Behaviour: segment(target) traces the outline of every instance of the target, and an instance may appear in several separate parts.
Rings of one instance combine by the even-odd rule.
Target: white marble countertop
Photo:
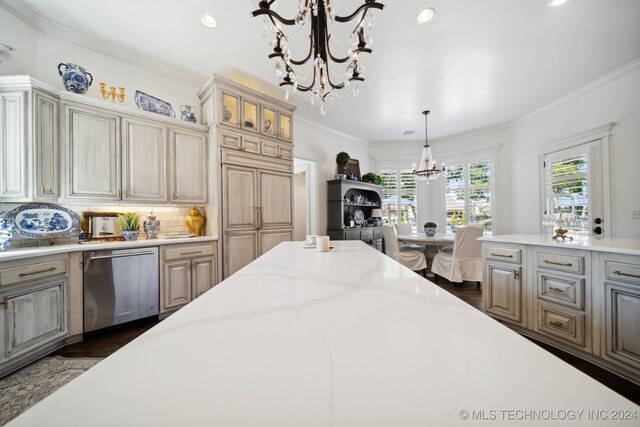
[[[158,239],[140,239],[132,241],[106,241],[81,243],[66,243],[47,246],[34,246],[10,248],[4,251],[0,251],[0,262],[5,261],[49,255],[82,251],[109,250],[121,249],[131,247],[138,247],[157,246],[169,244],[205,242],[217,240],[217,237],[207,236],[203,236],[187,238],[164,238],[161,234]]]
[[[326,426],[338,427],[487,425],[486,417],[495,416],[490,425],[540,426],[545,425],[594,425],[637,426],[637,421],[593,420],[587,411],[627,410],[638,415],[639,407],[497,322],[389,258],[358,241],[338,241],[333,252],[322,253],[302,247],[302,242],[282,243],[15,419],[9,426],[146,426],[303,427]],[[557,418],[543,423],[539,417]]]
[[[541,235],[532,235],[510,234],[508,235],[502,235],[480,238],[479,240],[490,242],[510,243],[519,244],[569,248],[605,252],[634,255],[640,255],[640,239],[610,238],[577,240],[553,240],[551,236]]]

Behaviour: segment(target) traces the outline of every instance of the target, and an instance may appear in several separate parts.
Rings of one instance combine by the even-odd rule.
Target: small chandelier
[[[422,154],[418,169],[414,163],[413,168],[413,174],[415,179],[419,181],[428,181],[438,179],[441,174],[447,171],[443,162],[441,170],[436,168],[436,163],[431,152],[431,149],[428,143],[427,124],[427,115],[431,112],[428,110],[421,112],[425,117],[425,146],[423,147]],[[432,162],[431,167],[429,167],[430,162]]]
[[[285,19],[271,9],[271,5],[277,0],[260,0],[258,9],[251,13],[255,17],[263,14],[265,38],[268,28],[274,32],[275,38],[269,43],[273,51],[268,57],[276,58],[275,75],[283,80],[278,84],[282,87],[288,86],[285,96],[287,100],[298,92],[309,93],[312,106],[317,98],[321,103],[320,110],[322,115],[326,114],[325,100],[332,102],[337,95],[336,90],[351,88],[354,96],[358,96],[359,90],[357,82],[363,81],[364,64],[360,53],[371,53],[372,39],[365,34],[365,28],[370,31],[375,24],[370,9],[383,9],[384,5],[373,0],[366,0],[351,15],[339,16],[335,14],[332,0],[299,0],[297,12],[294,19]],[[292,58],[289,45],[304,32],[306,25],[310,21],[309,50],[305,57],[297,59]],[[337,24],[356,21],[355,28],[348,34],[341,30]],[[330,48],[335,45],[342,45],[347,54],[335,56]],[[295,27],[293,34],[286,36],[283,31],[283,25]],[[347,64],[342,71],[336,70],[338,64]],[[310,64],[305,69],[304,64]]]

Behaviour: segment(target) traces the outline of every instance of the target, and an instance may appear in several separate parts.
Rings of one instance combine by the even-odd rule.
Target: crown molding
[[[94,51],[164,75],[199,87],[206,81],[208,75],[194,72],[145,55],[135,51],[115,45],[85,33],[60,24],[41,16],[19,0],[0,0],[0,6],[28,24],[38,31],[67,41]]]
[[[511,132],[511,128],[509,124],[502,124],[493,126],[469,131],[429,140],[429,143],[432,147],[451,142],[455,140],[494,133],[503,132]],[[409,140],[383,141],[370,142],[371,148],[396,148],[400,146],[407,146],[410,144],[424,144],[424,139],[419,140],[415,139]]]
[[[365,140],[356,137],[328,127],[315,121],[299,115],[294,116],[294,120],[303,122],[315,127],[335,134],[340,136],[351,140],[356,143],[369,148],[371,147],[371,143]]]
[[[587,83],[566,95],[559,98],[544,106],[510,122],[511,127],[528,121],[552,109],[557,106],[573,100],[609,83],[626,76],[640,69],[640,57],[598,78]]]

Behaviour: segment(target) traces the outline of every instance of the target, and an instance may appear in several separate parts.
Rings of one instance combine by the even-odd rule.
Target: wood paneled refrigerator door
[[[223,165],[223,197],[225,202],[223,208],[223,219],[225,226],[225,231],[239,229],[256,229],[258,225],[257,221],[258,211],[257,180],[257,172],[255,168],[227,165]]]
[[[293,227],[292,208],[293,193],[292,182],[292,175],[288,174],[269,171],[259,170],[259,214],[260,212],[259,224],[260,228],[276,228]]]

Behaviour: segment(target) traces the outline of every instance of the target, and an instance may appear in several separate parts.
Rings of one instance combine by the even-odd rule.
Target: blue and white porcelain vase
[[[123,230],[119,232],[126,242],[127,241],[137,240],[139,236],[139,231],[137,230]]]
[[[151,212],[146,221],[143,222],[143,227],[148,239],[157,239],[157,236],[160,229],[160,222],[152,212]]]
[[[76,64],[69,63],[65,64],[61,62],[58,66],[58,71],[63,80],[66,90],[72,92],[79,94],[85,94],[93,81],[93,76],[82,67]]]
[[[0,250],[5,250],[9,247],[11,243],[13,238],[14,224],[12,220],[5,218],[0,218]]]
[[[189,105],[181,105],[181,119],[188,122],[196,123],[195,107],[193,107]]]

